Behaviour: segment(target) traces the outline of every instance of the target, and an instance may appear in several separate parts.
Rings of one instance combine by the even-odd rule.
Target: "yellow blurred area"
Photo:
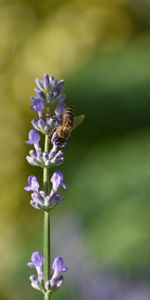
[[[76,1],[78,2],[71,1],[59,7],[58,5],[56,12],[52,13],[51,9],[47,12],[47,16],[38,21],[35,15],[34,7],[14,5],[9,5],[0,11],[5,20],[1,29],[1,39],[4,40],[4,45],[0,48],[2,59],[2,67],[4,63],[9,66],[9,71],[12,77],[12,92],[16,101],[20,100],[23,94],[25,99],[30,94],[26,92],[31,88],[31,82],[33,82],[33,78],[49,71],[53,74],[59,75],[62,74],[67,74],[81,68],[98,50],[110,50],[123,44],[131,34],[132,30],[132,21],[124,9],[123,3],[119,1],[101,1],[96,2]]]

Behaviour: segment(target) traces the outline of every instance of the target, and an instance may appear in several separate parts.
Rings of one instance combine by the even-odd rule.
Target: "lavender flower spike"
[[[36,177],[32,175],[28,177],[28,186],[26,186],[25,185],[24,190],[29,191],[37,192],[39,190],[39,186],[40,186],[38,181]]]
[[[30,204],[36,209],[41,210],[44,215],[43,248],[43,256],[40,252],[36,251],[32,253],[31,260],[27,264],[30,268],[34,268],[35,274],[30,276],[31,287],[41,291],[44,295],[44,300],[50,300],[51,294],[63,284],[64,280],[63,273],[68,270],[64,263],[64,259],[60,256],[56,257],[52,265],[52,272],[50,272],[51,243],[50,242],[50,225],[51,211],[61,203],[63,202],[64,198],[63,196],[59,194],[59,188],[67,189],[67,187],[64,181],[64,177],[61,171],[57,170],[51,173],[50,168],[58,166],[64,162],[64,153],[63,149],[68,142],[57,143],[59,130],[63,124],[64,111],[67,106],[65,102],[66,96],[61,92],[64,84],[64,80],[58,81],[56,78],[45,73],[42,79],[37,78],[35,81],[37,86],[34,88],[35,96],[31,96],[32,103],[30,107],[32,111],[36,112],[37,116],[32,121],[33,129],[30,130],[26,144],[33,145],[26,158],[30,165],[42,168],[43,178],[43,187],[41,190],[37,177],[33,175],[29,175],[27,184],[24,188],[25,191],[31,192]],[[70,112],[70,121],[69,126],[73,128],[73,116]],[[81,115],[78,119],[77,126],[84,120],[84,115]],[[44,135],[44,144],[42,147],[41,138],[41,134]],[[65,138],[67,139],[68,135],[66,133]]]
[[[51,193],[51,195],[56,193],[59,187],[63,187],[65,190],[67,187],[66,185],[63,181],[64,178],[63,175],[60,171],[55,171],[57,172],[54,172],[51,178],[51,183],[52,181],[53,187]]]

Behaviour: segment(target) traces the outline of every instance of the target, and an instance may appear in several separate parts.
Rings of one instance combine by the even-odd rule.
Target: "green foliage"
[[[77,172],[71,185],[75,187],[75,194],[72,188],[67,198],[71,199],[70,204],[70,208],[79,215],[84,225],[85,231],[85,236],[86,244],[91,256],[94,256],[100,265],[111,264],[129,268],[137,268],[150,265],[149,254],[150,245],[149,240],[149,214],[150,204],[149,200],[150,188],[149,182],[150,172],[150,158],[149,154],[150,150],[150,132],[145,132],[144,135],[135,133],[125,137],[117,142],[99,144],[91,149],[85,160],[80,164],[80,168]]]

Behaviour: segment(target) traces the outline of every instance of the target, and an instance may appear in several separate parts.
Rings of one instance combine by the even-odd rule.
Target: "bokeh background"
[[[150,300],[150,103],[150,0],[42,0],[0,0],[0,140],[0,275],[0,300],[11,300],[42,299],[42,295],[31,288],[28,279],[32,272],[26,266],[26,262],[30,260],[31,253],[36,250],[42,251],[43,214],[29,206],[30,196],[23,191],[29,175],[36,174],[42,183],[41,170],[28,165],[25,158],[30,147],[24,144],[31,126],[31,120],[36,115],[29,110],[30,100],[35,85],[33,80],[46,72],[66,81],[64,91],[68,98],[67,102],[75,107],[77,114],[83,113],[87,116],[84,124],[73,133],[68,146],[65,150],[65,163],[60,169],[65,173],[65,181],[69,187],[65,194],[65,203],[52,213],[52,259],[57,255],[62,255],[70,270],[65,277],[65,287],[52,296],[54,300],[92,300]]]

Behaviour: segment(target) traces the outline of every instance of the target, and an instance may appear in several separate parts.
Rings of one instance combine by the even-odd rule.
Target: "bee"
[[[54,131],[54,136],[53,141],[54,141],[56,145],[60,146],[64,143],[66,142],[66,141],[69,137],[72,131],[73,130],[82,123],[85,117],[83,114],[79,115],[80,116],[75,116],[75,112],[72,106],[67,106],[64,110],[62,114],[62,118],[61,119],[60,124]]]

